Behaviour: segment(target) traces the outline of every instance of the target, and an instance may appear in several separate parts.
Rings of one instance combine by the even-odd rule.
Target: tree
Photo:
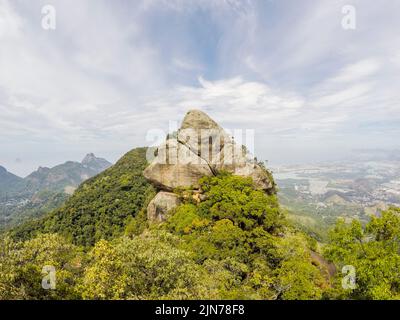
[[[274,284],[274,289],[276,290],[277,298],[288,300],[299,300],[320,299],[325,288],[327,288],[326,282],[318,268],[310,263],[310,251],[307,245],[306,239],[301,235],[297,234],[298,235],[289,235],[283,239],[281,239],[279,245],[279,250],[281,261],[278,268],[274,272],[277,278]]]
[[[381,217],[373,217],[369,223],[364,227],[357,221],[347,224],[342,220],[338,221],[335,227],[330,233],[330,241],[325,250],[325,256],[336,264],[340,271],[345,265],[354,266],[356,274],[356,285],[354,289],[350,288],[346,289],[341,287],[341,278],[343,275],[339,272],[333,297],[357,299],[399,299],[400,297],[400,225],[400,209],[393,208],[387,211],[381,213]]]
[[[275,196],[256,189],[251,178],[244,178],[224,173],[215,177],[204,177],[200,182],[205,201],[198,203],[191,201],[191,197],[181,197],[184,203],[172,211],[165,227],[168,231],[178,234],[182,239],[179,245],[183,250],[191,252],[197,264],[209,270],[208,275],[214,280],[213,274],[226,278],[224,285],[219,285],[215,292],[216,298],[241,299],[319,299],[326,286],[326,282],[318,268],[311,263],[309,243],[305,237],[287,226]]]
[[[272,232],[276,231],[282,226],[284,218],[279,208],[279,204],[275,195],[268,195],[254,186],[253,180],[249,177],[246,178],[232,175],[227,173],[223,173],[214,177],[205,177],[200,180],[201,187],[207,199],[199,204],[199,216],[206,217],[214,220],[225,219],[229,219],[237,226],[244,230],[250,230],[258,226],[262,226],[267,231]]]
[[[201,268],[191,260],[190,253],[176,248],[176,243],[179,239],[163,231],[145,231],[142,235],[131,238],[123,237],[111,243],[105,240],[99,241],[89,254],[89,262],[86,268],[80,288],[82,292],[82,297],[86,299],[156,299],[169,298],[173,299],[194,298],[198,297],[196,291],[197,283],[201,283]]]
[[[215,177],[206,177],[200,180],[203,201],[197,203],[190,195],[197,191],[188,189],[181,192],[183,203],[168,213],[167,222],[147,225],[145,206],[155,190],[142,183],[141,178],[127,175],[132,165],[124,160],[112,171],[107,171],[90,182],[81,186],[78,194],[70,199],[66,206],[39,223],[27,235],[28,240],[18,242],[6,237],[0,250],[0,292],[0,298],[21,299],[236,299],[319,299],[326,288],[326,282],[317,266],[313,265],[310,256],[310,244],[305,236],[288,225],[275,195],[269,195],[256,188],[251,178],[239,177],[224,173]],[[397,239],[399,228],[393,226],[395,220],[392,216],[387,222],[377,221],[370,227],[379,239],[388,243]],[[44,265],[52,265],[57,271],[57,290],[45,290],[41,287],[42,269]],[[58,234],[41,234],[37,232],[54,229],[66,235],[67,239]],[[349,254],[342,255],[339,251],[332,256],[345,259]],[[339,234],[336,241],[346,241],[345,234]],[[117,177],[121,184],[108,181]],[[360,228],[356,226],[354,234],[360,235]],[[85,246],[77,248],[76,242]]]
[[[77,278],[79,274],[79,266],[80,260],[79,249],[60,236],[55,234],[43,234],[31,240],[23,242],[14,242],[8,238],[2,239],[0,270],[0,297],[4,299],[61,299],[76,298],[77,296],[74,290],[74,282]],[[42,286],[42,281],[44,277],[43,270],[44,266],[49,266],[54,267],[56,278],[55,289],[44,289]]]
[[[120,299],[124,297],[128,279],[124,269],[123,263],[119,254],[116,249],[112,244],[105,240],[100,240],[88,254],[88,260],[83,277],[77,288],[83,299]]]

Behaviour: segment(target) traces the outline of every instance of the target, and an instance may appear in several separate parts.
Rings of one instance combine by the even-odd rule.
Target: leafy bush
[[[343,289],[341,281],[343,276],[339,271],[336,281],[335,290],[332,290],[330,297],[335,298],[368,299],[400,299],[400,209],[393,208],[382,213],[381,217],[373,217],[367,225],[363,227],[360,222],[355,220],[351,224],[346,224],[343,220],[339,220],[335,227],[330,233],[330,241],[325,250],[325,256],[336,264],[340,271],[345,265],[354,266],[356,274],[356,288]]]
[[[1,258],[0,265],[0,299],[73,299],[79,297],[75,291],[75,282],[79,277],[79,272],[80,250],[76,247],[58,235],[54,234],[45,234],[31,240],[23,242],[15,242],[9,238],[3,238],[0,242],[0,254]],[[47,290],[42,287],[42,280],[44,276],[42,272],[44,266],[51,266],[55,268],[56,274],[56,290]]]
[[[218,298],[235,299],[309,299],[320,298],[326,285],[319,269],[311,263],[309,241],[305,236],[289,228],[280,209],[275,195],[269,195],[255,188],[251,178],[244,178],[224,173],[215,177],[205,177],[199,181],[205,200],[199,203],[192,202],[191,197],[182,198],[184,203],[172,211],[166,224],[158,226],[180,236],[182,240],[179,244],[180,248],[191,253],[196,263],[207,269],[212,265],[215,274],[225,274],[230,280],[218,289]]]

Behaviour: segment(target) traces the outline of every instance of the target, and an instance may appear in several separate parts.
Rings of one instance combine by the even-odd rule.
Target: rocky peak
[[[84,158],[81,163],[84,165],[87,164],[91,163],[92,161],[96,161],[97,158],[96,157],[94,154],[95,153],[90,153],[88,154],[84,157]]]
[[[88,153],[84,158],[81,163],[84,167],[92,169],[100,172],[106,169],[112,165],[111,163],[106,160],[102,158],[99,158],[94,155],[94,153]]]
[[[203,112],[198,110],[192,110],[187,113],[177,134],[177,138],[178,142],[183,144],[196,154],[206,161],[210,165],[220,156],[220,151],[224,148],[225,144],[232,141],[232,140],[223,129],[216,122]],[[216,173],[214,165],[211,165],[210,168],[214,173]]]
[[[46,173],[50,171],[50,168],[46,167],[43,167],[39,166],[37,170],[37,173],[42,174],[42,173]]]
[[[268,193],[275,193],[275,187],[271,174],[248,156],[241,145],[237,145],[231,137],[212,119],[206,114],[199,110],[190,110],[185,116],[176,136],[170,137],[162,144],[158,148],[154,159],[144,171],[144,176],[163,193],[152,200],[148,208],[148,220],[157,221],[162,220],[165,215],[165,208],[170,208],[177,205],[176,198],[171,191],[178,187],[190,187],[201,192],[198,182],[201,177],[214,175],[223,170],[239,176],[251,177],[257,187]]]
[[[180,129],[222,129],[218,124],[205,113],[203,111],[194,109],[195,110],[192,110],[188,111],[184,118]]]

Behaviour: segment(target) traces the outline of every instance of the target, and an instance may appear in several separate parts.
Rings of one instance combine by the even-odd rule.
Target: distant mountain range
[[[104,159],[95,157],[93,153],[86,155],[82,162],[78,162],[68,161],[63,164],[51,168],[43,167],[39,167],[37,171],[33,172],[24,179],[26,183],[25,187],[32,191],[37,191],[45,189],[71,194],[78,185],[89,178],[94,176],[103,171],[112,165],[111,163]]]
[[[19,221],[27,218],[40,216],[42,212],[50,210],[62,204],[74,191],[82,182],[98,174],[113,165],[103,158],[97,158],[92,152],[84,157],[81,162],[69,161],[51,168],[44,167],[40,167],[25,178],[19,177],[9,172],[3,167],[0,166],[0,228],[17,223]]]

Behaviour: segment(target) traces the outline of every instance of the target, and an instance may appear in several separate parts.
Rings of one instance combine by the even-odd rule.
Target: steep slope
[[[0,166],[0,230],[5,226],[12,220],[13,212],[17,209],[26,204],[27,200],[30,196],[30,194],[25,188],[25,180],[9,172],[3,167]]]
[[[21,189],[21,188],[23,184],[23,179],[7,171],[4,167],[0,166],[0,200],[3,199],[7,199],[7,198],[12,196]]]
[[[1,187],[6,185],[16,183],[22,181],[22,178],[19,177],[7,171],[4,167],[0,166],[0,185]]]
[[[124,155],[116,164],[97,176],[84,182],[75,192],[71,198],[66,202],[64,206],[50,213],[42,219],[27,223],[17,228],[12,232],[17,238],[26,239],[39,232],[55,232],[63,235],[80,245],[92,245],[97,241],[103,238],[107,239],[122,233],[129,218],[135,216],[142,208],[148,197],[154,196],[153,187],[147,182],[142,173],[147,164],[146,157],[146,148],[137,148]]]

